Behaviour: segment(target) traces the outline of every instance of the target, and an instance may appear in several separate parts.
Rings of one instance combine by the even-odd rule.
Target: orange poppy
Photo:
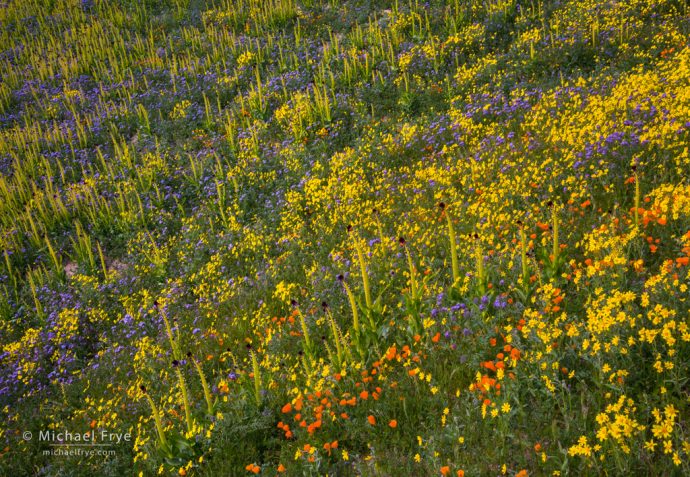
[[[396,355],[397,351],[396,347],[395,346],[391,346],[388,350],[387,354],[386,355],[386,359],[389,360],[389,361],[394,359]]]

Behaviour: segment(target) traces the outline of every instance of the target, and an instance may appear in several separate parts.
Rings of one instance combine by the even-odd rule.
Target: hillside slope
[[[690,19],[686,0],[578,1],[471,0],[450,2],[336,0],[21,0],[0,7],[0,409],[0,475],[255,475],[688,475],[690,453],[690,276]],[[71,437],[53,438],[47,431],[96,434],[99,455],[56,455],[55,451],[82,449]],[[110,434],[132,437],[114,442]]]

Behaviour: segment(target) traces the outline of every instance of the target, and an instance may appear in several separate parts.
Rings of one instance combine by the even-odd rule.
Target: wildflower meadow
[[[4,476],[580,476],[690,476],[690,1],[676,0],[5,0],[0,5],[0,473]]]

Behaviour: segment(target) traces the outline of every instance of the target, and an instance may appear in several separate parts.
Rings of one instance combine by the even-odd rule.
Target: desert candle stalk
[[[188,432],[192,433],[193,429],[193,422],[191,414],[191,407],[187,387],[179,365],[179,363],[176,359],[173,363],[178,379],[179,384],[183,399],[183,405],[185,413],[186,423]]]
[[[258,406],[261,405],[261,377],[259,365],[256,355],[256,353],[252,352],[251,355],[253,372],[254,386],[255,399]]]
[[[161,305],[160,312],[162,317],[164,321],[164,323],[173,355],[173,358],[177,359],[181,358],[180,357],[179,349],[175,341],[170,323],[165,312]]]
[[[359,321],[356,301],[354,295],[349,287],[347,283],[343,282],[344,287],[348,296],[349,301],[352,309],[353,319],[353,329],[358,336],[360,332],[360,325]]]
[[[529,274],[527,260],[527,248],[526,235],[523,228],[521,226],[520,231],[521,257],[522,277],[523,284],[527,285],[529,281]]]
[[[484,259],[481,245],[478,242],[479,238],[476,238],[477,242],[475,249],[475,256],[477,276],[482,292],[484,291],[485,275]]]
[[[300,324],[303,334],[305,343],[305,349],[307,353],[311,358],[311,355],[313,348],[311,339],[304,315],[298,310],[299,314]]]
[[[553,239],[553,261],[556,262],[559,256],[560,247],[559,240],[559,228],[558,209],[554,203],[552,211],[552,217]]]
[[[329,311],[329,320],[334,341],[339,365],[342,365],[343,361],[343,354],[342,345],[340,341],[340,338],[337,326],[332,316]]]
[[[213,412],[213,404],[210,389],[204,373],[199,362],[188,352],[188,356],[194,364],[200,379],[202,386],[207,407],[207,413],[212,416]]]
[[[360,242],[356,239],[355,244],[356,250],[364,287],[365,297],[367,308],[371,309],[373,304],[372,302],[369,278],[367,273],[363,250]]]
[[[417,287],[415,267],[413,262],[412,257],[408,248],[406,248],[406,252],[409,269],[410,277],[410,287],[412,296],[417,296]]]
[[[162,448],[168,448],[167,440],[165,434],[160,415],[158,408],[153,400],[149,394],[144,390],[146,389],[142,387],[144,394],[148,401],[151,407],[154,420],[157,431],[160,444]]]
[[[635,225],[639,227],[639,218],[640,198],[640,194],[639,177],[636,171],[634,174],[635,188],[634,211],[634,217]]]
[[[450,243],[451,258],[452,268],[453,282],[454,284],[459,282],[460,278],[458,259],[456,245],[456,238],[454,228],[452,222],[452,218],[448,210],[445,211],[447,222],[448,235]]]

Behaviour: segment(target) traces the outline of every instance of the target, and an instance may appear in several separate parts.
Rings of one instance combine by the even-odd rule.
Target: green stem
[[[485,291],[485,271],[483,253],[481,245],[478,241],[480,239],[476,239],[477,241],[475,252],[476,267],[477,271],[477,276],[480,290],[483,294]]]
[[[406,248],[406,252],[408,264],[410,272],[410,285],[411,293],[412,297],[417,298],[417,285],[415,268],[410,252],[408,248]]]
[[[151,407],[161,447],[168,450],[168,445],[161,419],[159,411],[152,398],[151,398],[147,392],[145,395]]]
[[[353,328],[357,337],[360,333],[360,325],[359,321],[356,301],[354,295],[351,290],[347,283],[343,282],[344,287],[348,296],[349,301],[352,309],[353,319]]]
[[[558,211],[556,206],[554,203],[552,214],[553,239],[553,260],[555,264],[558,259],[560,250],[559,239],[559,226]]]
[[[173,355],[173,359],[180,360],[181,358],[178,344],[175,341],[170,323],[164,310],[162,305],[159,310],[164,321],[164,323]]]
[[[338,331],[337,326],[330,312],[328,314],[334,341],[335,343],[337,357],[339,366],[342,366],[343,360],[343,355],[342,346],[340,341],[340,337]]]
[[[450,243],[451,257],[452,266],[453,284],[457,284],[460,279],[459,265],[458,260],[456,244],[456,238],[454,228],[452,222],[452,218],[448,210],[445,210],[445,213],[447,221],[448,234]]]
[[[523,228],[520,228],[521,255],[522,277],[523,285],[527,286],[529,282],[529,273],[527,261],[527,248],[526,235]]]
[[[203,390],[206,403],[207,403],[207,411],[209,415],[213,415],[213,406],[210,389],[200,364],[197,360],[192,357],[192,360],[199,375]]]
[[[355,243],[355,246],[358,258],[361,273],[364,287],[365,297],[366,304],[368,309],[371,309],[373,305],[371,295],[370,285],[368,275],[366,269],[366,265],[362,248],[361,244],[358,239]]]
[[[634,216],[635,226],[639,228],[639,216],[640,198],[640,194],[639,177],[636,171],[634,175],[635,183],[635,193],[634,212]]]
[[[388,245],[385,241],[381,224],[381,223],[379,218],[377,214],[376,219],[377,229],[381,243],[385,250],[388,250]]]
[[[251,354],[253,371],[254,379],[254,385],[255,399],[258,407],[260,406],[262,401],[261,396],[261,378],[259,364],[255,353],[253,351]]]
[[[193,422],[191,414],[191,408],[187,389],[186,384],[179,365],[175,367],[177,376],[180,388],[182,394],[186,420],[187,429],[190,434],[193,430]]]
[[[313,351],[312,341],[311,340],[306,322],[304,315],[298,309],[301,328],[304,336],[305,344],[305,351],[311,360],[312,356],[311,355]]]

